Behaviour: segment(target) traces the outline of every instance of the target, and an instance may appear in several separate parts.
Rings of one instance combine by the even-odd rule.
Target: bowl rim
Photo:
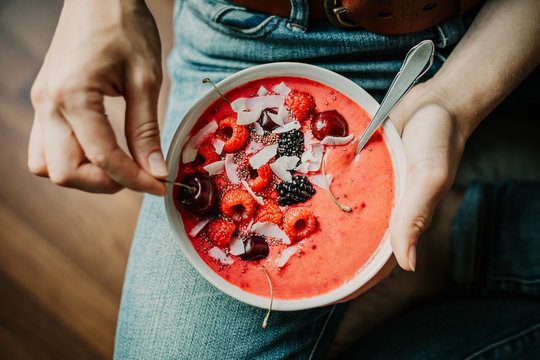
[[[314,65],[297,62],[278,62],[253,66],[235,73],[215,85],[224,93],[248,82],[269,77],[282,76],[302,77],[319,82],[337,90],[358,104],[372,117],[380,105],[377,101],[356,83],[333,71]],[[245,303],[268,310],[270,298],[252,294],[227,281],[211,269],[197,253],[185,231],[182,219],[176,208],[172,194],[172,185],[168,184],[164,202],[167,217],[175,238],[184,255],[200,274],[221,291]],[[351,294],[365,284],[377,274],[388,261],[392,253],[388,228],[377,249],[363,267],[359,269],[351,280],[328,292],[310,298],[288,299],[273,299],[272,310],[291,311],[308,309],[328,305],[340,300]],[[182,149],[187,139],[187,135],[202,114],[219,96],[213,89],[209,90],[195,102],[184,116],[176,130],[168,149],[166,161],[171,173],[176,177]],[[401,139],[391,121],[388,117],[383,124],[383,137],[390,154],[394,171],[394,199],[390,223],[392,222],[396,205],[401,197],[405,183],[405,154]]]

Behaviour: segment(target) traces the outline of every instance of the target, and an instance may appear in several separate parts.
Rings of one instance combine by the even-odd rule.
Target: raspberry
[[[285,103],[289,108],[294,119],[300,122],[302,122],[312,115],[315,109],[315,103],[313,99],[310,95],[304,93],[300,93],[296,91],[291,91],[285,100]]]
[[[203,167],[219,160],[219,155],[215,152],[215,148],[210,143],[204,143],[199,147],[197,156],[194,162],[194,167],[198,172],[205,173],[209,173]]]
[[[261,206],[258,210],[254,219],[258,222],[271,222],[279,225],[281,223],[283,215],[279,207],[275,202],[267,201],[264,206]]]
[[[221,201],[221,210],[224,215],[232,219],[236,222],[247,221],[253,217],[255,209],[255,205],[253,197],[245,190],[237,189],[226,192]]]
[[[244,145],[247,140],[249,136],[249,132],[246,126],[237,124],[235,119],[231,116],[220,121],[219,126],[218,133],[225,142],[223,149],[224,151],[231,152],[238,150]]]
[[[257,171],[258,177],[254,179],[254,180],[251,186],[253,191],[256,192],[260,192],[266,188],[270,183],[272,179],[272,173],[273,173],[269,165],[270,164],[265,164],[257,169]]]
[[[310,199],[316,192],[315,188],[313,186],[308,180],[306,176],[301,175],[297,175],[292,177],[292,182],[287,182],[283,181],[276,186],[276,189],[279,194],[278,202],[281,206],[294,205],[292,204],[302,203]]]
[[[291,239],[295,240],[299,240],[305,238],[314,232],[316,227],[317,223],[316,219],[312,212],[307,208],[303,207],[290,207],[286,212],[283,217],[283,227],[285,231]]]
[[[237,227],[235,223],[222,219],[216,219],[209,224],[207,229],[207,233],[208,237],[212,242],[215,245],[222,248],[227,244]]]
[[[271,199],[272,200],[277,201],[279,197],[279,193],[275,190],[273,190],[267,195],[267,199]]]

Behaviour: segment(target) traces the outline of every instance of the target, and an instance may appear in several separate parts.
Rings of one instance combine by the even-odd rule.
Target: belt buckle
[[[340,0],[324,0],[324,7],[328,20],[334,25],[340,28],[347,29],[352,29],[359,28],[360,25],[351,21],[346,19],[344,15],[346,14],[347,10],[342,4]]]

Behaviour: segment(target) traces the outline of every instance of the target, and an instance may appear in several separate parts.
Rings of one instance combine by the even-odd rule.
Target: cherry
[[[201,215],[207,215],[213,210],[218,198],[218,191],[217,186],[214,181],[209,175],[201,173],[193,173],[186,176],[182,181],[183,186],[180,186],[177,196],[178,202],[188,211]]]
[[[247,237],[243,239],[243,243],[245,252],[240,256],[241,259],[247,261],[252,261],[259,260],[263,259],[267,257],[269,253],[269,247],[264,238],[256,235],[252,235]]]
[[[262,128],[267,131],[271,131],[279,126],[276,124],[268,115],[268,113],[277,114],[277,111],[271,108],[267,108],[262,111],[258,121]]]
[[[324,139],[327,136],[344,137],[348,135],[348,126],[347,122],[340,113],[334,110],[329,110],[331,111],[326,111],[315,114],[315,115],[311,123],[312,132],[315,137],[320,140]]]

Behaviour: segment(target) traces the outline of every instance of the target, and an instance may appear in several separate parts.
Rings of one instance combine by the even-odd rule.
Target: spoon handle
[[[362,135],[357,146],[355,155],[359,153],[377,129],[400,100],[412,87],[418,80],[431,66],[433,62],[434,46],[432,40],[424,40],[410,50],[407,54],[400,70],[394,79],[380,106]]]

